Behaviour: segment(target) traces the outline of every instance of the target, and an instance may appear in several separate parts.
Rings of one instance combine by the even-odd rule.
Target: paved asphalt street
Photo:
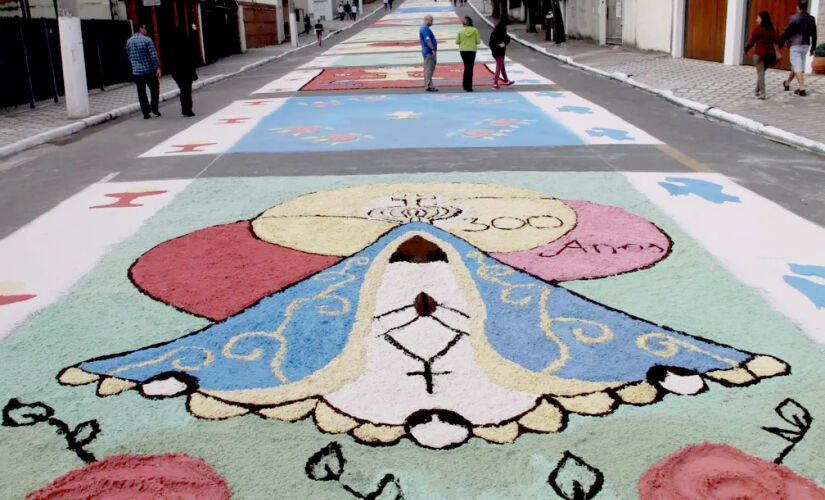
[[[423,499],[574,498],[664,500],[674,498],[823,498],[825,378],[825,158],[793,149],[704,118],[617,82],[583,73],[511,42],[506,69],[516,84],[494,89],[488,27],[480,19],[472,92],[464,92],[456,36],[471,10],[442,1],[406,0],[322,47],[311,47],[194,93],[196,118],[183,118],[177,100],[161,106],[162,117],[120,119],[0,161],[0,498],[134,498],[325,498]],[[419,28],[426,13],[439,44],[434,93],[423,90]]]
[[[418,148],[337,152],[331,157],[327,152],[256,153],[150,158],[138,157],[162,140],[191,126],[194,120],[200,120],[286,74],[330,48],[326,47],[306,49],[274,63],[195,93],[197,118],[182,118],[176,100],[163,106],[163,118],[144,120],[138,115],[91,129],[60,143],[58,147],[46,146],[39,151],[22,153],[28,161],[9,158],[0,164],[0,237],[5,236],[91,183],[117,172],[116,181],[175,178],[276,175],[320,175],[470,171],[598,171],[719,172],[819,225],[825,225],[825,198],[821,192],[825,181],[825,158],[778,145],[728,126],[715,123],[619,83],[580,72],[516,44],[509,45],[508,57],[556,83],[553,87],[572,91],[661,140],[665,145],[526,147],[464,149],[460,148],[430,149],[432,137],[423,126],[416,131]],[[277,97],[294,96],[352,96],[377,93],[373,89],[279,93]],[[386,94],[421,94],[422,88],[380,90]],[[522,85],[496,91],[497,96],[525,90]],[[483,41],[489,36],[489,27],[476,19]],[[443,88],[440,95],[462,92],[460,88]],[[492,92],[488,85],[478,86],[477,91]],[[459,15],[472,15],[470,8],[462,8]],[[348,117],[355,125],[361,117],[353,115]],[[440,43],[452,45],[452,39]]]

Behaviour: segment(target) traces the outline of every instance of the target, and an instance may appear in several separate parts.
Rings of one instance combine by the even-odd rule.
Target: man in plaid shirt
[[[151,94],[151,112],[156,116],[162,116],[158,109],[159,93],[159,78],[161,74],[158,58],[152,39],[146,36],[146,24],[141,24],[137,32],[126,42],[126,49],[136,84],[140,106],[145,119],[151,118],[150,107],[146,93],[146,87],[148,84]]]

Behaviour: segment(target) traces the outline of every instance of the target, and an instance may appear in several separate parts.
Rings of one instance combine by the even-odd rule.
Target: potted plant
[[[812,63],[812,69],[815,74],[825,74],[825,42],[815,48],[814,57]]]

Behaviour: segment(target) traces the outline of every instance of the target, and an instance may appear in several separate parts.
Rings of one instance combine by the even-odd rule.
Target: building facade
[[[668,52],[673,56],[718,62],[730,65],[750,64],[743,51],[758,12],[767,11],[771,13],[775,25],[780,32],[787,26],[788,20],[796,11],[796,0],[563,0],[567,36],[595,41],[601,44],[618,44],[639,49]],[[817,17],[819,40],[825,43],[825,0],[809,0],[809,12]],[[785,68],[789,63],[786,48],[778,67]],[[807,66],[810,72],[810,57]]]

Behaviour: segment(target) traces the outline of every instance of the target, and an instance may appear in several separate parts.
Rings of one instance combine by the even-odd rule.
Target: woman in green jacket
[[[456,42],[459,47],[460,54],[464,64],[463,83],[463,87],[465,91],[469,92],[473,91],[472,87],[473,79],[473,71],[477,48],[480,42],[480,38],[477,29],[473,27],[472,21],[470,17],[464,17],[463,22],[463,27],[459,30]]]

